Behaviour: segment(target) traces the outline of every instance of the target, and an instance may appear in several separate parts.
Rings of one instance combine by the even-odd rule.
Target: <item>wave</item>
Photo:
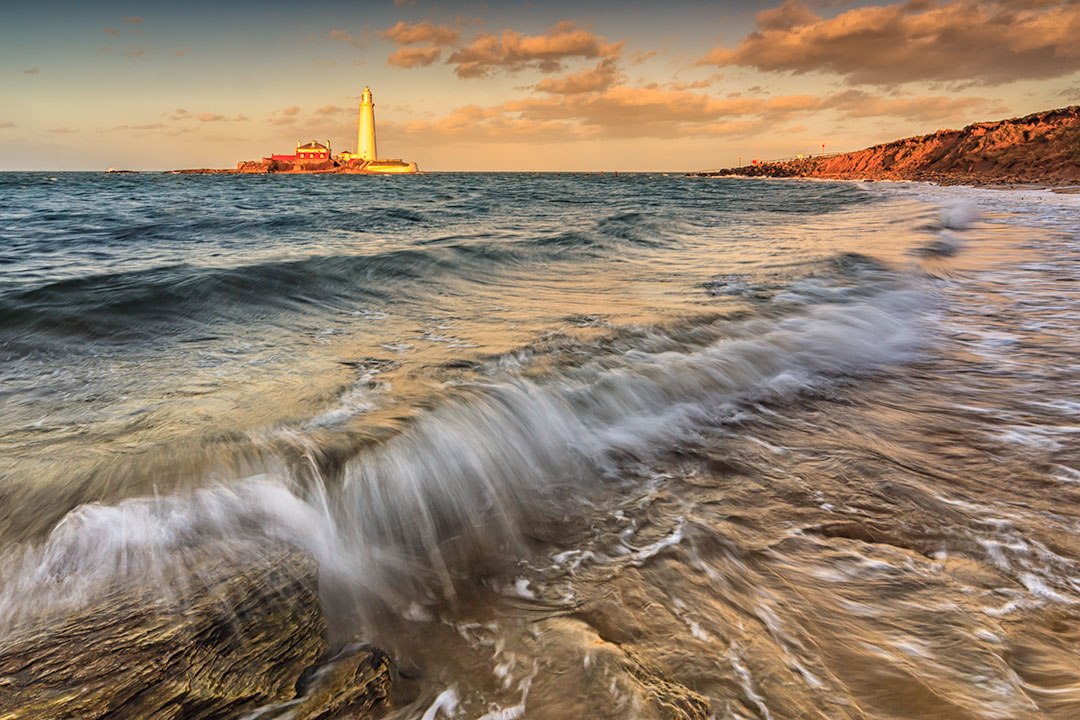
[[[372,255],[330,255],[259,263],[236,267],[201,267],[183,264],[64,280],[0,295],[0,333],[38,332],[117,341],[156,336],[177,327],[210,325],[216,321],[234,319],[247,322],[267,312],[333,307],[352,309],[359,302],[400,298],[410,283],[426,282],[448,273],[492,272],[491,264],[515,259],[511,250],[460,245],[435,249],[399,249]]]
[[[453,595],[459,577],[510,556],[527,524],[573,511],[575,495],[606,484],[630,481],[628,469],[654,459],[712,426],[742,419],[758,403],[792,404],[800,396],[847,378],[913,359],[928,342],[925,319],[931,296],[914,281],[846,257],[833,281],[818,277],[796,282],[779,294],[773,307],[741,321],[716,320],[697,332],[676,332],[653,328],[626,346],[542,378],[503,377],[464,384],[440,405],[422,411],[398,434],[359,453],[346,463],[340,482],[303,482],[280,467],[238,482],[163,497],[130,499],[114,505],[86,504],[69,513],[42,544],[7,555],[0,563],[0,628],[53,609],[79,605],[115,583],[174,577],[177,567],[196,568],[186,559],[212,545],[216,553],[240,562],[280,541],[311,551],[320,564],[322,591],[333,615],[379,604]]]

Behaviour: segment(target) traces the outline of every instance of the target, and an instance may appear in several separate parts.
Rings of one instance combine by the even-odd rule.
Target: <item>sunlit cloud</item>
[[[788,0],[783,6],[757,14],[758,29],[742,39],[735,49],[715,48],[699,62],[719,66],[735,65],[770,72],[808,73],[817,71],[838,74],[851,83],[894,84],[916,81],[963,81],[988,85],[1020,80],[1058,77],[1080,69],[1080,3],[1037,0],[956,0],[942,4],[925,0],[852,9],[831,19],[822,19],[799,0]]]
[[[570,74],[557,78],[544,78],[536,87],[537,91],[559,94],[574,94],[592,92],[608,89],[626,77],[617,72],[614,59],[610,58],[600,62],[593,68]]]
[[[565,59],[598,59],[619,57],[625,43],[608,41],[605,37],[577,27],[574,22],[560,22],[541,35],[531,36],[507,29],[500,37],[490,33],[478,33],[468,45],[457,48],[446,61],[455,66],[455,74],[463,78],[476,78],[489,76],[496,71],[514,72],[530,68],[549,74],[562,71]]]
[[[191,52],[191,48],[189,47],[178,50],[173,53],[174,56],[179,57],[189,54]]]
[[[351,35],[347,30],[341,29],[332,29],[328,36],[332,40],[348,43],[358,48],[362,48],[363,44],[361,40]]]
[[[25,69],[22,71],[24,74],[35,75],[40,73],[40,69],[36,66],[29,68]]]
[[[0,122],[0,129],[7,129],[16,127],[16,123],[8,121],[9,122]]]
[[[110,130],[115,132],[122,131],[126,132],[130,131],[145,132],[167,129],[169,126],[164,123],[149,123],[147,124],[137,124],[135,125],[127,124],[115,126]]]
[[[973,111],[999,111],[1001,103],[981,98],[956,98],[945,96],[921,96],[899,97],[874,95],[855,90],[816,96],[807,94],[760,97],[715,98],[703,93],[670,89],[654,84],[644,87],[615,86],[596,92],[553,94],[547,98],[532,97],[487,107],[474,105],[458,108],[437,120],[406,123],[396,126],[401,133],[477,142],[501,142],[509,136],[539,140],[555,136],[576,140],[647,137],[667,138],[688,135],[744,135],[759,132],[796,131],[783,125],[793,120],[829,112],[842,119],[877,117],[925,122],[946,122],[963,118]]]
[[[387,59],[387,63],[393,66],[408,69],[429,66],[441,59],[442,50],[433,44],[417,48],[413,47],[403,47],[391,54]]]
[[[852,90],[829,96],[822,104],[822,108],[834,108],[840,111],[845,118],[893,117],[921,122],[963,121],[974,113],[989,114],[1002,114],[1008,112],[1008,107],[997,101],[976,97],[925,96],[899,98],[876,96],[857,90]]]
[[[461,35],[460,31],[448,25],[435,25],[426,20],[411,24],[404,21],[400,21],[390,28],[377,32],[378,35],[386,38],[399,45],[423,44],[448,45],[457,42]]]
[[[66,126],[64,127],[51,128],[47,131],[52,134],[70,134],[77,133],[79,129],[74,129]]]
[[[220,114],[209,112],[201,112],[195,117],[201,122],[218,122],[225,121],[226,117]]]

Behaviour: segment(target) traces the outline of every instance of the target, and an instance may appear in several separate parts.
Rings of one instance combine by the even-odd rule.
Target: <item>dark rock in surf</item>
[[[167,595],[158,587],[117,587],[86,608],[20,629],[0,639],[0,716],[3,720],[126,717],[160,720],[204,720],[234,718],[263,707],[260,718],[274,718],[287,711],[293,720],[318,720],[379,706],[385,702],[391,681],[391,663],[384,653],[363,646],[327,660],[326,624],[317,595],[317,565],[309,555],[283,547],[246,568],[200,562],[200,572],[175,583],[184,591]]]

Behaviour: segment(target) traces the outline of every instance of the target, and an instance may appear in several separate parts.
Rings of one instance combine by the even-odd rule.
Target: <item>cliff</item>
[[[1071,106],[1006,120],[976,123],[959,130],[941,130],[929,135],[907,138],[849,153],[768,163],[700,174],[841,179],[898,180],[935,181],[943,184],[1036,183],[1052,184],[1080,182],[1080,106]]]

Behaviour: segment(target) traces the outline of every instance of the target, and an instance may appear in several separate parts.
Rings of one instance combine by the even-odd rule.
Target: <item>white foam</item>
[[[436,592],[453,594],[455,557],[482,553],[505,558],[525,517],[567,501],[567,489],[619,475],[619,463],[630,457],[645,460],[705,426],[741,416],[740,404],[786,399],[844,376],[856,375],[910,359],[927,340],[921,319],[928,298],[920,289],[891,274],[872,268],[841,289],[815,280],[791,293],[784,312],[739,322],[719,321],[706,345],[655,330],[632,351],[596,356],[591,362],[542,381],[503,376],[457,387],[453,398],[421,414],[400,434],[349,461],[341,487],[328,488],[317,480],[301,487],[283,468],[238,482],[160,498],[144,498],[78,508],[56,527],[43,544],[0,559],[0,625],[41,607],[80,605],[113,580],[152,578],[195,546],[215,543],[220,554],[237,557],[260,552],[269,542],[286,542],[309,550],[319,562],[323,598],[394,601],[396,607]],[[644,548],[630,548],[621,559],[640,564],[682,540],[682,527]],[[369,399],[362,395],[347,400],[363,408]]]

